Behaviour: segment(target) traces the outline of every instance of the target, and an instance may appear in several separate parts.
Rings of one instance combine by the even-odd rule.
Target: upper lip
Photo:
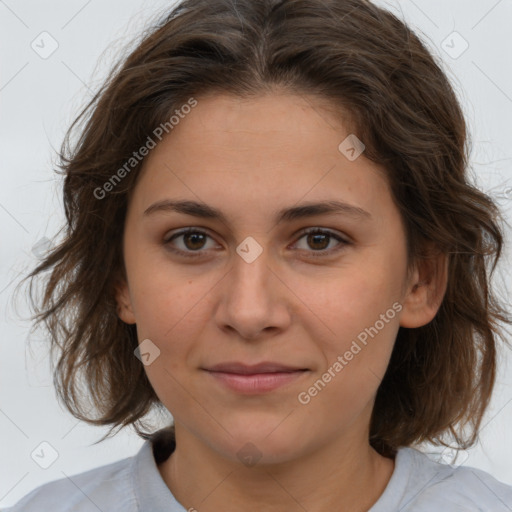
[[[295,367],[273,362],[264,362],[253,365],[249,365],[238,362],[225,362],[204,369],[210,371],[239,374],[252,374],[265,373],[288,372],[303,370],[307,368]]]

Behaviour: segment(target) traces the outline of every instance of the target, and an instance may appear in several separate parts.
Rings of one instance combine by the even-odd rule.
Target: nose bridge
[[[261,331],[270,327],[284,328],[289,321],[288,309],[284,303],[285,299],[279,287],[279,281],[271,268],[271,253],[253,239],[244,241],[238,246],[233,259],[231,271],[227,274],[221,299],[215,315],[218,326],[222,328],[228,326],[235,330],[244,338],[256,338]]]
[[[269,250],[265,248],[252,237],[247,237],[236,247],[236,256],[234,257],[232,273],[230,285],[234,294],[237,295],[238,300],[244,300],[248,297],[253,297],[253,300],[261,300],[260,294],[263,292],[269,293],[269,275],[271,272],[269,266]]]

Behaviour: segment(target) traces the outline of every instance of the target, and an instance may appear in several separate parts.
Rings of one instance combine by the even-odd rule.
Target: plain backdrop
[[[19,317],[11,304],[14,288],[20,278],[38,262],[37,255],[47,238],[54,236],[64,220],[61,198],[61,178],[54,173],[55,154],[70,123],[95,90],[125,44],[129,44],[146,25],[175,4],[171,1],[113,0],[104,1],[92,0],[0,0],[0,235],[0,401],[0,506],[12,505],[31,490],[46,482],[71,475],[133,455],[143,443],[130,428],[122,431],[114,438],[92,446],[107,430],[80,423],[62,408],[57,401],[52,383],[44,334],[29,334],[30,324]],[[512,196],[512,151],[510,122],[512,111],[512,38],[509,26],[512,21],[512,3],[508,0],[417,0],[379,2],[406,20],[441,61],[461,100],[470,126],[473,143],[471,165],[474,178],[481,187],[496,198],[510,223]],[[497,388],[482,431],[480,443],[466,454],[463,463],[486,471],[512,486],[512,379],[507,369],[512,359],[509,351],[501,351]],[[510,287],[510,231],[507,231],[507,250],[498,275],[503,299],[507,300]],[[23,316],[29,310],[21,303],[17,311]],[[44,453],[45,460],[37,460],[36,453]]]

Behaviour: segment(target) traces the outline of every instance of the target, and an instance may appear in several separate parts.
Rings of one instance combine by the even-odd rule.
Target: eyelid
[[[352,243],[349,237],[343,233],[340,233],[332,229],[315,226],[304,228],[296,232],[295,236],[301,237],[306,234],[314,233],[327,234],[340,240],[346,243]]]

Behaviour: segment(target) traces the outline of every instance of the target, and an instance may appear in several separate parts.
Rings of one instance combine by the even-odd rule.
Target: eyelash
[[[315,234],[323,234],[335,239],[340,242],[340,246],[326,250],[310,251],[313,258],[329,256],[334,253],[343,250],[345,246],[350,245],[352,243],[331,231],[318,228],[309,228],[302,232],[297,240],[298,241],[306,235]],[[187,228],[176,233],[164,241],[165,245],[169,246],[169,250],[173,252],[188,258],[195,258],[203,256],[203,250],[193,251],[184,251],[170,247],[170,243],[177,238],[191,233],[204,235],[210,238],[212,238],[208,233],[196,228]]]

